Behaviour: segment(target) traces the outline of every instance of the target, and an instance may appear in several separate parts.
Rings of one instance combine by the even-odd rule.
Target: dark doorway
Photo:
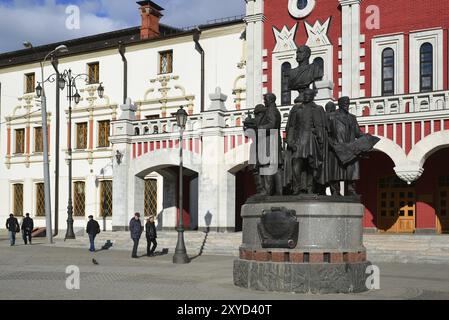
[[[248,198],[256,194],[256,189],[252,173],[249,169],[249,167],[245,167],[239,171],[235,174],[236,178],[236,189],[235,187],[236,192],[235,205],[236,205],[235,210],[235,232],[242,231],[242,224],[241,209],[242,205],[246,202]]]

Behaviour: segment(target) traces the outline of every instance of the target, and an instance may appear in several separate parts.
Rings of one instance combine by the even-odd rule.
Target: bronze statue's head
[[[306,45],[301,45],[297,50],[297,54],[296,59],[298,63],[304,62],[305,61],[309,61],[311,54],[311,48]]]
[[[350,102],[350,98],[347,96],[343,96],[338,100],[338,104],[339,108],[347,112],[349,111]]]
[[[268,93],[264,95],[264,101],[266,105],[268,105],[272,104],[276,102],[276,98],[275,94],[271,93]]]
[[[326,112],[331,113],[331,112],[335,112],[336,110],[336,106],[334,102],[331,101],[329,102],[325,105],[325,108]]]
[[[313,89],[307,88],[304,91],[303,95],[303,99],[304,103],[308,103],[313,101],[315,97],[315,91]]]

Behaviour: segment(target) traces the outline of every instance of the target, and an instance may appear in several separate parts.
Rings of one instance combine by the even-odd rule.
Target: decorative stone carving
[[[330,16],[322,25],[320,21],[316,21],[314,25],[313,26],[305,22],[305,25],[308,36],[308,41],[307,39],[306,45],[310,46],[310,47],[327,45],[331,45],[331,43],[327,35],[331,19]]]
[[[422,175],[425,169],[419,166],[414,166],[410,165],[412,166],[407,166],[395,167],[394,169],[398,177],[409,184],[419,179]]]
[[[297,46],[295,42],[295,37],[297,29],[297,24],[296,24],[290,29],[286,26],[283,27],[281,31],[280,31],[275,27],[273,27],[273,31],[276,39],[276,45],[273,51],[274,52],[279,52],[283,51],[296,50]]]
[[[170,109],[176,110],[181,106],[180,102],[187,101],[187,104],[182,102],[182,106],[187,105],[188,112],[192,115],[193,111],[195,96],[187,93],[184,87],[176,83],[172,85],[172,81],[179,81],[179,76],[175,75],[162,75],[154,79],[150,79],[150,83],[156,85],[150,88],[145,91],[143,100],[134,102],[138,108],[137,111],[137,119],[139,119],[142,111],[150,109],[155,110],[155,107],[145,108],[142,106],[151,105],[156,105],[160,111],[162,117],[167,116],[167,110]],[[180,94],[173,93],[176,89]],[[175,105],[172,103],[178,103]]]
[[[271,210],[264,210],[262,214],[261,221],[258,225],[258,230],[261,241],[262,248],[287,248],[291,249],[295,248],[297,244],[299,225],[296,218],[296,212],[293,210],[288,210],[285,208],[272,207]]]

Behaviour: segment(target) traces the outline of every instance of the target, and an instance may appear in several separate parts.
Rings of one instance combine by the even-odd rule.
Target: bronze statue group
[[[274,174],[263,174],[263,169],[270,164],[263,164],[258,160],[251,165],[256,185],[257,194],[262,196],[311,194],[326,195],[326,190],[329,186],[332,195],[337,196],[341,194],[340,185],[343,180],[345,187],[344,196],[356,196],[355,181],[360,178],[359,159],[363,154],[373,149],[379,138],[364,133],[360,130],[356,117],[349,112],[350,98],[345,96],[338,99],[338,110],[333,102],[326,103],[325,109],[314,102],[316,93],[315,82],[321,80],[323,76],[323,70],[315,64],[308,63],[312,52],[308,46],[303,45],[297,49],[298,67],[290,71],[289,80],[289,89],[299,93],[290,112],[285,130],[286,132],[285,144],[282,143],[281,132],[282,117],[276,105],[276,96],[270,92],[264,96],[264,103],[256,106],[254,112],[254,118],[248,117],[243,125],[245,130],[253,129],[264,137],[266,142],[260,141],[259,134],[255,135],[256,153],[261,143],[266,143],[266,154],[276,157],[277,169]],[[269,142],[272,135],[277,136],[277,143]]]

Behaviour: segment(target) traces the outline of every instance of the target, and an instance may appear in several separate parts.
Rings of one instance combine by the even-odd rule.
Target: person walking
[[[148,219],[145,227],[146,227],[147,250],[147,256],[153,256],[156,248],[157,246],[157,242],[156,240],[157,236],[157,232],[153,216],[149,216],[151,217]],[[151,249],[151,244],[153,244],[153,246]]]
[[[18,221],[14,216],[13,214],[10,214],[9,217],[6,222],[6,228],[8,231],[9,235],[10,245],[13,246],[15,245],[16,233],[20,232],[20,226]]]
[[[28,213],[26,213],[26,217],[23,219],[22,224],[22,234],[25,246],[26,245],[27,245],[29,241],[30,246],[32,243],[32,231],[34,227],[34,223],[32,218],[30,218],[30,214]]]
[[[133,241],[133,245],[132,258],[138,258],[137,253],[138,246],[141,235],[143,230],[140,220],[140,213],[136,212],[134,216],[131,220],[129,224],[129,228],[131,236],[131,238]]]
[[[96,251],[95,250],[95,246],[94,241],[95,243],[95,238],[100,232],[100,227],[97,221],[93,219],[93,216],[91,215],[87,218],[89,218],[89,220],[86,227],[86,233],[87,233],[89,237],[90,245],[89,251],[92,252]]]

